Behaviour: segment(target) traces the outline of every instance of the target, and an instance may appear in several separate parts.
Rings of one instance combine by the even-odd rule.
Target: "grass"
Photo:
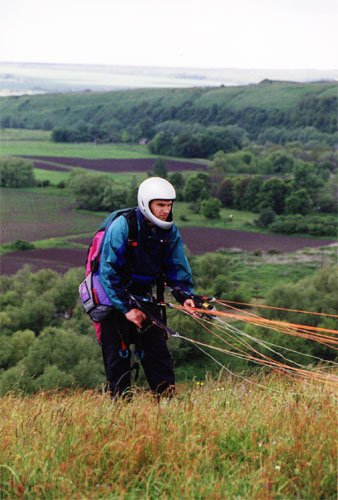
[[[10,129],[0,128],[0,142],[17,141],[17,140],[24,141],[49,141],[51,138],[51,132],[43,130],[18,129]]]
[[[259,258],[247,257],[243,251],[239,257],[232,261],[232,281],[239,283],[245,283],[246,288],[255,299],[264,298],[269,290],[279,283],[296,283],[302,279],[313,274],[314,270],[320,268],[320,261],[316,262],[314,257],[310,263],[298,262],[292,262],[292,254],[288,254],[289,263],[283,262],[283,256],[279,262],[276,258],[274,263],[269,263],[269,258],[265,257]]]
[[[220,217],[217,219],[206,219],[199,213],[193,213],[189,207],[191,203],[185,202],[179,202],[175,201],[174,209],[175,217],[175,224],[179,227],[195,226],[202,227],[210,227],[228,229],[263,232],[262,230],[257,228],[253,225],[253,221],[257,218],[257,214],[251,212],[222,208],[220,211]],[[228,217],[232,215],[231,219]]]
[[[48,181],[51,184],[55,186],[59,184],[61,182],[67,182],[67,181],[69,177],[69,172],[63,172],[48,170],[40,169],[36,169],[35,167],[34,171],[34,175],[37,182],[38,183],[40,183],[44,181]]]
[[[0,140],[0,155],[5,156],[21,155],[36,156],[74,157],[88,159],[108,158],[119,159],[158,158],[149,153],[146,146],[140,145],[127,146],[111,144],[103,144],[97,145],[93,143],[55,143],[51,141],[27,140],[12,140],[10,141]]]
[[[259,374],[246,381],[229,377],[182,385],[175,398],[157,403],[147,392],[137,392],[131,401],[123,400],[112,402],[107,395],[92,391],[82,392],[41,392],[35,396],[25,397],[10,393],[0,400],[3,436],[1,441],[0,482],[2,499],[113,499],[126,500],[149,499],[211,500],[234,499],[335,499],[337,490],[336,472],[337,468],[336,414],[337,406],[334,391],[326,386],[313,387],[278,376]]]

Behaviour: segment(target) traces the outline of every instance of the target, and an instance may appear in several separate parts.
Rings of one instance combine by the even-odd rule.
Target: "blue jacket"
[[[183,290],[189,293],[193,293],[193,285],[190,267],[185,255],[182,240],[178,230],[174,223],[170,231],[164,231],[156,227],[151,228],[147,225],[141,212],[137,208],[138,237],[137,246],[132,248],[132,258],[128,259],[128,223],[125,217],[121,216],[114,220],[107,231],[104,239],[99,270],[99,280],[111,304],[125,315],[132,307],[125,289],[134,284],[148,287],[155,283],[159,272],[164,273],[166,282],[170,287],[178,286]],[[167,240],[164,244],[160,241]]]

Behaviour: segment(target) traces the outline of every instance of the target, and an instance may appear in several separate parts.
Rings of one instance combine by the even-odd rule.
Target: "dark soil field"
[[[336,243],[335,240],[288,237],[232,230],[209,228],[185,227],[180,230],[184,242],[191,253],[196,255],[223,249],[238,249],[248,251],[259,249],[265,252],[272,249],[280,250],[282,252],[291,252],[307,248],[317,248]],[[49,268],[62,273],[73,267],[84,266],[87,252],[86,248],[76,248],[70,249],[57,248],[42,250],[31,250],[6,254],[1,257],[1,274],[9,275],[14,274],[25,264],[30,264],[34,270]],[[71,241],[88,245],[91,238],[81,238]]]
[[[38,169],[48,170],[52,171],[65,172],[69,172],[70,170],[69,168],[56,165],[42,162],[34,161],[34,167]]]
[[[49,194],[28,192],[17,189],[1,189],[1,216],[0,239],[1,244],[19,239],[29,241],[80,234],[87,232],[94,232],[102,221],[102,217],[98,217],[94,215],[74,211],[74,204],[71,198],[64,196]]]
[[[47,162],[54,163],[60,165],[64,165],[70,167],[79,167],[108,173],[127,172],[146,172],[152,169],[155,159],[150,158],[138,159],[95,159],[95,160],[79,158],[41,156],[42,157],[30,156],[23,156],[26,158],[34,160],[34,167],[49,170],[58,170],[60,167],[56,165],[55,166],[44,163]],[[207,168],[205,165],[197,163],[183,162],[169,159],[165,161],[169,172],[182,171],[191,171],[202,170],[206,172]]]

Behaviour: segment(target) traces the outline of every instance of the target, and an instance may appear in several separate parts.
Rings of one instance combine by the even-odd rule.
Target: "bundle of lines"
[[[263,308],[276,309],[289,312],[311,315],[318,315],[338,319],[338,315],[288,309],[253,304],[219,300],[215,299],[214,303],[226,310],[208,310],[195,308],[195,312],[200,313],[200,318],[193,318],[212,335],[218,339],[217,345],[209,344],[180,335],[180,337],[194,344],[217,363],[229,371],[225,365],[210,354],[210,350],[218,351],[279,372],[290,378],[301,378],[309,382],[324,383],[338,388],[337,362],[337,358],[338,330],[268,319],[251,312],[244,311],[231,304],[253,308]],[[323,359],[319,357],[255,337],[242,330],[237,326],[239,321],[264,328],[264,337],[269,335],[271,331],[281,335],[288,335],[318,343],[332,351],[330,356],[331,360]],[[291,359],[292,354],[296,354],[299,360],[305,355],[310,363],[302,364]],[[182,306],[175,306],[176,309],[186,312]]]

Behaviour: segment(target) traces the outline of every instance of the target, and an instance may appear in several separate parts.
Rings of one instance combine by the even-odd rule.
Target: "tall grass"
[[[17,396],[11,393],[1,399],[2,431],[0,471],[1,498],[48,499],[206,499],[336,499],[337,443],[337,406],[333,391],[325,386],[310,387],[300,383],[293,383],[279,376],[265,376],[261,374],[249,380],[227,378],[182,386],[174,398],[157,401],[148,393],[137,391],[131,401],[124,400],[112,401],[107,395],[91,391],[71,393],[42,392],[32,397]]]

